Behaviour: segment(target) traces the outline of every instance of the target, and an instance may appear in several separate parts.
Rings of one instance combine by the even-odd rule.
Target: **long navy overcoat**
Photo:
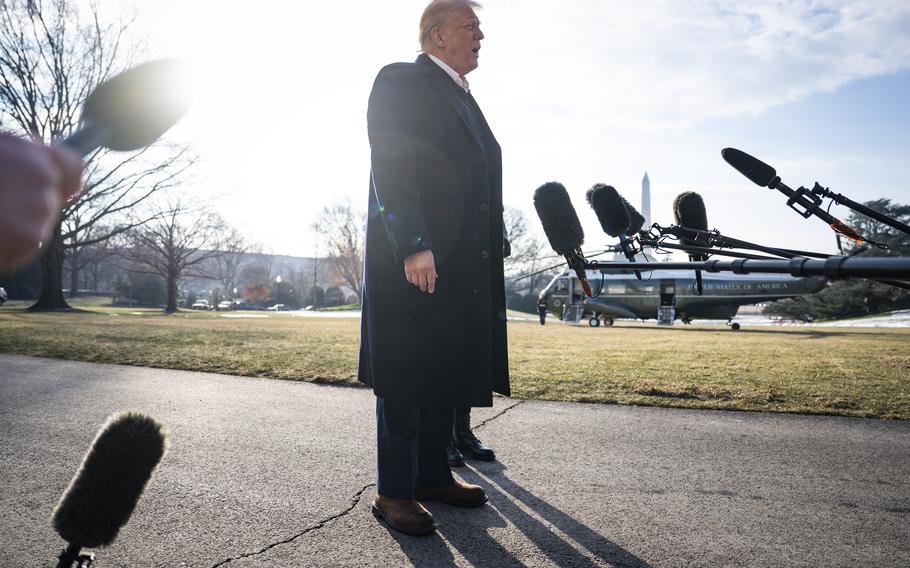
[[[492,406],[492,391],[509,395],[502,237],[502,164],[500,148],[473,97],[465,92],[425,54],[412,63],[397,63],[384,67],[377,76],[369,99],[368,120],[371,160],[359,371],[359,381],[371,386],[377,396],[439,407]],[[402,261],[412,253],[427,249],[434,253],[438,278],[435,294],[424,293],[406,280]]]

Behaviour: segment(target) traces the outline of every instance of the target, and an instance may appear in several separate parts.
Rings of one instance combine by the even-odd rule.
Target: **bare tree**
[[[247,253],[253,249],[241,233],[234,227],[228,227],[222,222],[223,228],[216,238],[215,247],[219,253],[211,259],[206,268],[208,275],[220,282],[226,294],[233,298],[235,289],[239,282],[241,274],[240,270],[243,263],[248,260]]]
[[[362,298],[363,258],[365,235],[364,215],[354,209],[349,200],[324,209],[319,228],[324,238],[324,244],[327,254],[327,260],[330,265],[353,291],[359,302]]]
[[[166,313],[176,313],[179,281],[186,276],[208,276],[195,272],[196,268],[220,254],[214,249],[218,241],[218,235],[224,228],[220,218],[205,210],[192,207],[178,201],[156,209],[153,220],[130,231],[130,245],[124,254],[133,264],[132,271],[160,276],[165,281],[167,293]]]
[[[68,250],[64,265],[69,277],[70,287],[69,298],[77,297],[79,293],[79,278],[83,271],[87,269],[92,273],[95,288],[97,288],[98,275],[100,271],[100,264],[109,259],[114,255],[111,245],[111,239],[95,240],[100,234],[104,234],[111,230],[108,226],[96,225],[86,231],[86,240],[92,244],[75,243]],[[71,220],[78,222],[78,216]]]
[[[108,285],[116,267],[114,261],[118,253],[117,247],[113,244],[116,239],[110,239],[98,243],[82,250],[79,254],[81,265],[80,272],[84,282],[83,287],[96,291],[102,290],[102,278],[106,277]]]
[[[548,255],[544,241],[530,230],[525,216],[520,210],[510,207],[506,207],[503,216],[505,231],[511,247],[511,255],[504,259],[504,267],[506,278],[507,294],[519,294],[523,292],[533,295],[537,293],[552,276],[552,272],[535,273],[551,265],[558,263],[559,259]]]
[[[138,50],[136,44],[127,41],[125,32],[130,22],[122,20],[105,24],[93,5],[86,13],[79,13],[76,0],[0,0],[0,118],[5,126],[37,140],[50,142],[70,134],[77,124],[82,103],[96,85],[132,63],[132,57]],[[65,255],[70,251],[102,242],[146,222],[149,218],[126,214],[157,191],[176,185],[192,161],[184,147],[153,158],[148,150],[122,155],[99,151],[87,157],[84,191],[66,205],[41,258],[42,290],[33,310],[68,309],[62,293],[62,280]],[[77,281],[80,263],[71,263]]]

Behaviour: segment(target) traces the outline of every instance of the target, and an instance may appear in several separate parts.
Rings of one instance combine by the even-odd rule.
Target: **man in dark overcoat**
[[[476,67],[483,34],[473,9],[479,5],[468,0],[435,0],[428,5],[421,19],[421,54],[414,63],[397,63],[384,67],[377,76],[369,99],[368,120],[371,161],[359,372],[359,380],[372,388],[377,398],[377,494],[372,512],[394,529],[410,534],[425,534],[436,530],[432,516],[419,502],[434,500],[460,506],[481,506],[487,501],[483,488],[454,479],[445,456],[453,428],[453,408],[492,405],[492,391],[509,395],[502,238],[502,165],[500,148],[470,91],[465,76]]]

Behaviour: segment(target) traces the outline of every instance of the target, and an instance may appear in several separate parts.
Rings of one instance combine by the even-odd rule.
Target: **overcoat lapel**
[[[461,122],[481,151],[485,150],[483,143],[479,136],[479,120],[484,120],[480,116],[472,128],[472,119],[468,116],[467,101],[460,99],[456,89],[460,88],[453,82],[451,77],[425,54],[421,54],[416,61],[429,79],[431,84],[453,108],[459,117]]]

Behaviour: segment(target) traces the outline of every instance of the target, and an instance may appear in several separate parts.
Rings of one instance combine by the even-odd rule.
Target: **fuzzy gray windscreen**
[[[548,182],[537,189],[534,194],[534,204],[546,235],[555,253],[562,255],[567,254],[581,247],[584,241],[584,233],[565,187],[561,184],[556,182]]]
[[[630,223],[630,218],[623,199],[613,187],[605,184],[596,184],[587,191],[586,196],[587,201],[594,210],[604,232],[613,237],[617,237],[626,232]]]
[[[85,547],[107,546],[114,541],[120,529],[129,519],[149,479],[166,450],[167,440],[161,424],[149,417],[138,413],[127,412],[111,416],[99,432],[85,456],[79,469],[61,498],[52,515],[52,526],[65,541]]]

